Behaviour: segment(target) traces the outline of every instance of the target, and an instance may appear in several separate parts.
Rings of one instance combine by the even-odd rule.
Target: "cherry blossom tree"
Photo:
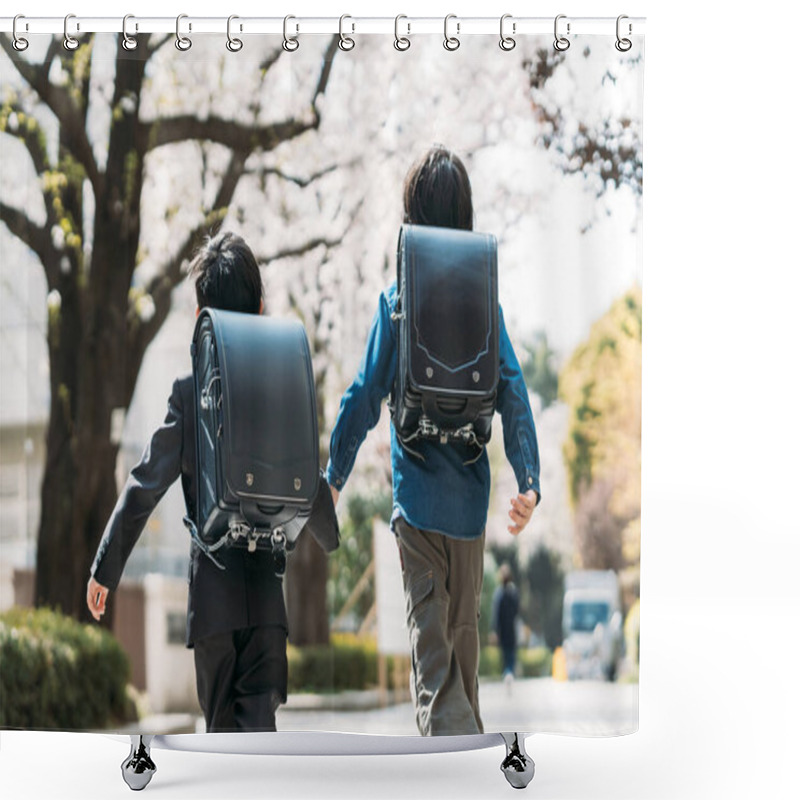
[[[314,182],[315,174],[299,179],[259,163],[285,143],[315,134],[322,120],[321,101],[328,85],[337,44],[334,38],[323,48],[309,96],[290,106],[267,103],[272,75],[288,57],[279,46],[265,49],[257,70],[250,70],[249,102],[226,103],[222,92],[217,103],[205,84],[199,87],[212,102],[201,103],[184,82],[170,89],[169,77],[182,55],[165,46],[173,39],[139,34],[137,50],[126,52],[118,40],[109,58],[97,53],[100,37],[86,36],[75,51],[62,50],[60,37],[53,37],[40,61],[14,50],[9,36],[0,37],[5,57],[0,131],[22,143],[37,180],[40,194],[23,207],[0,199],[0,221],[34,252],[44,271],[49,291],[47,341],[50,369],[50,402],[36,567],[35,601],[81,618],[88,616],[83,595],[93,554],[116,498],[115,467],[119,445],[111,420],[129,407],[145,352],[169,314],[173,289],[181,282],[186,262],[205,236],[222,226],[235,203],[236,191],[245,180]],[[158,232],[145,229],[144,191],[148,181],[157,180],[153,166],[167,163],[177,147],[197,149],[197,208],[186,201],[178,212],[166,208],[160,218],[165,232],[163,249],[152,246]],[[318,236],[263,255],[268,260],[295,256],[335,246],[340,236]],[[202,68],[217,71],[224,82],[223,68],[207,58]],[[181,178],[167,169],[167,182]]]

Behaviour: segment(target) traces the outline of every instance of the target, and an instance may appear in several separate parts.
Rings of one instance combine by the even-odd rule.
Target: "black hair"
[[[471,186],[465,166],[459,157],[441,145],[434,145],[409,171],[405,180],[403,193],[404,209],[404,219],[407,223],[473,230],[473,212]]]
[[[254,255],[242,237],[232,232],[224,232],[208,239],[195,255],[190,266],[189,272],[194,278],[198,308],[208,307],[256,314],[260,313],[263,296],[263,290],[259,268]]]

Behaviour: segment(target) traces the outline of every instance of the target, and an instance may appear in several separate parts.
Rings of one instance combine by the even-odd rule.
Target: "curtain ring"
[[[76,50],[79,45],[79,41],[68,33],[68,24],[70,19],[76,18],[76,14],[67,14],[64,19],[64,33],[63,46],[66,50],[71,52]]]
[[[570,41],[565,37],[559,35],[558,28],[559,19],[567,19],[566,15],[562,14],[556,15],[554,26],[554,34],[555,38],[554,43],[554,48],[560,52],[566,51],[570,46]],[[567,35],[570,31],[570,23],[567,21]]]
[[[283,38],[284,40],[282,46],[285,51],[290,52],[296,51],[299,47],[299,41],[297,37],[290,37],[288,34],[288,24],[290,20],[294,20],[297,18],[291,15],[287,15],[284,19],[283,28]],[[299,30],[299,26],[297,26],[295,31]]]
[[[13,17],[12,36],[13,34],[13,46],[16,51],[20,52],[26,50],[29,45],[29,40],[18,35],[17,28],[18,20],[27,18],[23,15],[19,14]]]
[[[135,19],[134,15],[128,14],[123,17],[122,30],[123,39],[121,45],[127,51],[131,51],[136,49],[138,45],[136,38],[129,35],[127,31],[127,23],[129,19]],[[138,30],[138,24],[136,24],[135,29]]]
[[[444,39],[443,44],[444,48],[451,52],[457,50],[460,46],[460,41],[456,36],[452,37],[448,35],[448,24],[451,19],[457,19],[456,14],[449,14],[445,17],[444,24]],[[456,22],[456,33],[460,33],[460,23]]]
[[[338,45],[342,51],[351,51],[355,46],[355,42],[353,38],[344,34],[343,29],[343,24],[345,20],[352,20],[351,16],[347,14],[340,16],[339,23],[339,37],[340,37]],[[355,24],[351,22],[352,29],[351,33],[355,31]]]
[[[620,37],[621,21],[629,18],[625,15],[621,15],[617,18],[616,25],[616,39],[615,46],[618,51],[622,52],[626,52],[630,50],[632,46],[631,39]],[[628,23],[628,33],[632,33],[632,27],[630,23]]]
[[[180,34],[180,24],[182,19],[188,18],[188,14],[178,14],[176,21],[176,32],[175,45],[177,49],[183,52],[188,51],[192,45],[191,39]],[[191,31],[191,22],[188,29]]]
[[[237,52],[241,50],[243,46],[242,39],[231,37],[231,25],[232,21],[240,18],[235,15],[228,16],[227,27],[227,38],[226,47],[231,52]]]
[[[516,41],[513,37],[504,35],[504,24],[506,19],[512,19],[512,14],[504,14],[500,20],[500,36],[499,47],[506,52],[513,50],[516,45]],[[515,21],[512,25],[512,33],[516,33],[516,24]]]
[[[406,15],[402,14],[395,17],[395,37],[394,46],[397,51],[405,51],[409,49],[411,45],[411,41],[407,36],[403,37],[399,37],[399,21],[402,19],[407,19]],[[407,31],[410,35],[410,24],[406,23],[407,27]]]

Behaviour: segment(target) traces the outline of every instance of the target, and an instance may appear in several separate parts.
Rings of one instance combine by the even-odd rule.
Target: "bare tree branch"
[[[318,126],[320,119],[317,103],[318,98],[325,93],[329,79],[334,58],[338,50],[339,36],[332,36],[324,55],[322,67],[318,81],[312,101],[312,106],[316,121],[316,126]]]
[[[273,175],[285,181],[293,183],[302,188],[306,187],[320,178],[339,169],[342,165],[332,164],[305,177],[290,175],[275,167],[265,167],[250,171],[247,173],[262,178],[268,175]]]
[[[226,146],[235,152],[248,154],[257,149],[269,151],[288,139],[294,138],[316,126],[316,121],[292,119],[264,126],[248,125],[215,116],[211,116],[204,120],[199,120],[195,115],[186,114],[142,124],[143,141],[147,142],[147,150],[151,151],[162,146],[179,142],[196,140],[212,142]]]
[[[0,39],[0,44],[14,67],[23,79],[33,88],[46,82],[47,78],[43,65],[37,65],[20,56],[14,49],[10,37],[2,36]]]
[[[51,168],[43,132],[37,120],[31,115],[17,102],[8,104],[8,116],[0,117],[0,131],[17,138],[24,144],[30,155],[37,174],[41,176],[45,171]],[[11,127],[11,114],[16,114],[18,121],[16,129]],[[32,119],[33,125],[29,124]]]
[[[73,154],[85,169],[87,176],[92,183],[96,196],[99,192],[100,174],[85,127],[83,113],[78,107],[65,87],[53,85],[48,79],[49,61],[36,65],[18,56],[14,50],[9,38],[5,36],[0,36],[0,44],[21,77],[34,89],[41,99],[55,115],[63,129],[69,131],[71,141],[73,145]]]
[[[146,59],[148,60],[156,53],[167,43],[173,39],[172,34],[168,34],[153,43],[153,36],[148,34],[148,37],[146,47]]]
[[[0,220],[5,223],[11,233],[22,241],[35,252],[44,265],[47,263],[46,257],[51,246],[47,231],[34,224],[24,213],[0,201]]]
[[[51,64],[53,60],[59,53],[63,40],[61,40],[56,36],[52,36],[49,44],[48,49],[42,64],[47,65]]]
[[[257,260],[260,264],[265,265],[283,258],[294,257],[307,253],[319,247],[330,249],[340,245],[351,229],[364,202],[363,197],[351,211],[349,219],[343,230],[339,235],[332,238],[328,237],[316,237],[308,240],[303,244],[292,247],[288,247],[268,255],[256,256]],[[320,264],[326,263],[327,255]]]
[[[199,246],[203,238],[221,225],[227,215],[227,211],[240,178],[244,172],[244,159],[234,152],[219,187],[212,206],[205,214],[202,222],[189,233],[176,253],[147,285],[144,291],[152,298],[155,310],[153,316],[146,321],[137,321],[129,327],[129,351],[132,355],[130,375],[130,390],[132,391],[140,363],[146,349],[161,327],[170,310],[172,291],[182,278],[182,269],[184,264]]]
[[[335,238],[319,237],[312,238],[301,244],[291,247],[284,248],[268,255],[261,256],[257,256],[258,264],[265,265],[284,258],[296,257],[305,254],[319,247],[323,247],[330,248],[339,245],[343,239],[345,234],[343,234]]]
[[[327,88],[334,56],[338,50],[338,37],[333,37],[326,50],[321,71],[312,99],[313,119],[305,120],[295,118],[262,126],[254,124],[249,125],[212,115],[202,121],[192,114],[186,114],[154,121],[140,123],[142,135],[149,151],[165,145],[184,141],[197,140],[209,141],[226,146],[239,153],[248,153],[258,150],[270,151],[283,142],[296,137],[319,126],[320,116],[317,106],[317,101]],[[279,50],[273,57],[265,60],[262,65],[268,70],[281,54]]]
[[[265,74],[269,71],[274,64],[278,61],[283,51],[281,47],[276,47],[259,65],[259,69]]]

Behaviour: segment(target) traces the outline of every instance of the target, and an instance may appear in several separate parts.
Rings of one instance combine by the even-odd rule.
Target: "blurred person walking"
[[[498,574],[500,582],[493,595],[491,628],[496,638],[502,653],[503,665],[503,677],[509,693],[513,684],[516,664],[517,638],[516,631],[517,618],[519,611],[519,596],[509,565],[504,563],[499,567]]]

